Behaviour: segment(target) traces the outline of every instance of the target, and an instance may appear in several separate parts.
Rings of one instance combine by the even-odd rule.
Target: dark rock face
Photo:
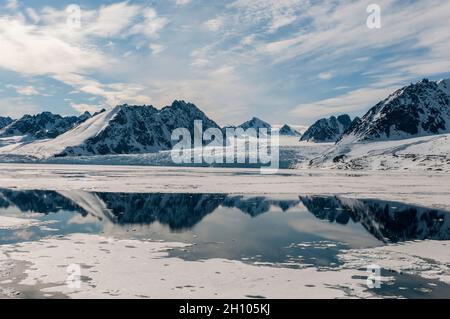
[[[72,116],[64,117],[47,112],[44,112],[36,115],[26,115],[19,119],[11,123],[0,131],[0,137],[20,136],[24,135],[31,139],[52,139],[68,131],[74,127],[82,123],[92,116],[87,112],[79,116]]]
[[[67,148],[62,154],[56,155],[58,156],[98,155],[115,154],[134,154],[154,152],[162,150],[170,150],[176,141],[171,141],[171,135],[174,130],[178,128],[186,128],[190,133],[193,138],[194,134],[194,121],[198,120],[202,121],[203,130],[210,128],[220,128],[217,124],[209,118],[193,104],[182,101],[174,101],[172,105],[159,110],[151,106],[132,106],[126,105],[118,106],[116,114],[97,135],[83,142],[81,145]]]
[[[78,212],[84,216],[88,213],[76,204],[54,191],[33,190],[27,191],[20,191],[5,189],[0,189],[0,208],[7,208],[11,206],[16,206],[20,211],[25,212],[40,213],[47,214],[56,213],[63,211]]]
[[[349,115],[342,115],[337,117],[333,116],[327,119],[320,119],[309,128],[302,136],[301,141],[318,142],[336,142],[348,128],[352,125],[352,121]]]
[[[9,117],[1,117],[0,115],[0,129],[2,129],[7,126],[11,124],[14,121]]]
[[[288,125],[286,124],[280,129],[279,134],[279,135],[284,136],[296,136],[300,137],[301,135],[302,134]]]
[[[128,194],[106,193],[97,193],[96,195],[106,204],[115,218],[115,222],[119,224],[150,224],[156,222],[169,226],[170,229],[179,231],[192,228],[206,216],[210,214],[219,207],[226,195],[206,194]]]
[[[450,132],[450,96],[448,88],[448,80],[445,81],[435,82],[426,79],[414,84],[412,84],[397,91],[370,109],[358,123],[346,132],[342,139],[348,137],[354,140],[363,141],[399,139],[438,134]]]

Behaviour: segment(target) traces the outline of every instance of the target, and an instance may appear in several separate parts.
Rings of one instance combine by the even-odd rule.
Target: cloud
[[[125,29],[131,25],[135,18],[139,15],[142,8],[136,5],[130,5],[127,0],[124,2],[116,3],[101,7],[98,11],[93,21],[87,23],[87,28],[86,32],[89,34],[105,37],[111,37],[119,35],[123,33]]]
[[[323,72],[318,75],[319,79],[325,80],[329,80],[333,78],[334,78],[335,75],[334,72]]]
[[[165,52],[166,47],[162,45],[156,44],[150,44],[149,47],[151,51],[154,56],[159,56],[164,50]]]
[[[236,9],[240,16],[240,20],[246,23],[258,23],[265,22],[265,27],[267,32],[272,33],[276,32],[280,28],[288,26],[294,23],[301,15],[303,10],[309,6],[309,1],[305,0],[237,0],[229,5],[229,8]]]
[[[105,105],[112,106],[126,102],[135,103],[149,102],[149,98],[142,93],[143,87],[130,83],[114,83],[104,84],[92,78],[96,74],[118,66],[121,62],[118,58],[106,54],[97,43],[96,38],[123,37],[131,36],[156,37],[158,33],[169,21],[165,18],[160,18],[154,9],[137,5],[132,5],[127,1],[102,6],[97,10],[82,10],[82,27],[74,30],[67,22],[67,10],[58,10],[51,7],[45,7],[38,12],[30,8],[25,9],[32,23],[28,23],[23,15],[1,16],[0,21],[0,42],[2,46],[0,53],[0,68],[16,72],[22,75],[31,76],[46,76],[57,80],[71,86],[78,91],[103,98]],[[15,90],[20,94],[29,96],[40,94],[34,87],[19,87]]]
[[[321,100],[314,102],[301,104],[295,107],[289,114],[306,119],[315,119],[333,114],[351,113],[358,112],[362,109],[367,110],[378,102],[382,100],[399,88],[398,86],[393,86],[391,87],[372,87],[359,89],[331,98]]]
[[[0,108],[2,116],[10,116],[13,118],[18,118],[25,114],[34,114],[38,112],[40,108],[36,105],[27,99],[22,97],[13,98],[4,98],[0,99]]]
[[[191,0],[175,0],[176,5],[179,6],[184,6],[189,4],[190,2],[191,4]]]
[[[213,19],[212,19],[205,22],[204,24],[207,29],[211,31],[215,32],[220,30],[224,24],[224,18],[222,17],[218,17]]]
[[[23,86],[11,85],[7,85],[5,86],[9,89],[14,89],[17,93],[21,95],[27,96],[40,95],[47,96],[49,95],[39,92],[35,87],[31,86]]]
[[[82,47],[62,40],[52,35],[47,33],[36,26],[26,24],[17,19],[10,19],[0,18],[0,41],[2,44],[2,50],[0,50],[0,67],[23,74],[30,75],[45,75],[83,72],[89,69],[98,68],[106,64],[108,60],[102,53],[92,48]]]
[[[29,7],[25,10],[28,16],[32,21],[32,22],[36,24],[40,22],[40,18],[39,16],[33,8],[29,8]]]
[[[18,8],[19,4],[17,0],[8,0],[5,7],[9,9],[14,10]]]
[[[168,19],[164,17],[159,17],[156,11],[152,8],[145,8],[143,13],[144,19],[142,22],[135,25],[130,29],[130,34],[142,34],[146,35],[150,37],[157,37],[159,31],[165,27],[168,23]]]
[[[320,1],[305,7],[302,19],[308,25],[308,29],[298,32],[283,39],[268,42],[260,46],[260,52],[273,55],[275,62],[282,62],[298,58],[303,59],[312,57],[317,64],[325,62],[332,63],[340,59],[351,60],[353,54],[361,55],[362,52],[371,52],[397,46],[403,45],[408,51],[409,58],[404,59],[407,64],[403,69],[405,73],[426,74],[430,75],[440,73],[439,66],[447,66],[450,33],[445,31],[450,29],[450,20],[447,15],[450,10],[450,2],[443,2],[438,0],[422,1],[414,1],[406,6],[392,0],[380,0],[379,3],[382,8],[383,27],[379,30],[373,30],[366,27],[365,23],[367,2],[362,0],[356,1],[338,1],[340,2],[331,1],[334,5],[325,7],[325,1]],[[411,56],[412,50],[422,50],[422,53]],[[422,64],[419,68],[408,67],[412,64]],[[384,64],[380,67],[389,67],[389,64]],[[397,52],[402,52],[400,47]]]
[[[101,110],[102,108],[103,107],[99,105],[85,104],[77,104],[73,102],[70,102],[70,106],[80,113],[85,113],[86,111],[90,113],[91,114],[93,114]]]
[[[104,84],[92,79],[90,79],[81,75],[73,74],[66,75],[60,75],[56,77],[56,79],[73,87],[78,91],[95,96],[102,97],[105,105],[110,107],[125,103],[136,104],[150,104],[150,99],[147,95],[143,94],[145,87],[141,85],[126,83],[116,83]]]

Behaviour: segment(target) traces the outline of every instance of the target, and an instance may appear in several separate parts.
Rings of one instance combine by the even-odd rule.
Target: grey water
[[[39,240],[49,236],[63,236],[76,233],[99,234],[116,238],[126,238],[182,242],[192,244],[187,248],[171,250],[170,255],[189,260],[220,258],[239,260],[248,263],[290,268],[307,267],[330,268],[339,266],[338,253],[344,249],[374,247],[411,240],[450,240],[450,212],[401,203],[370,199],[357,199],[338,196],[298,196],[280,199],[275,199],[264,196],[215,194],[168,194],[62,192],[36,190],[22,191],[11,189],[0,189],[0,215],[39,220],[42,224],[24,229],[0,229],[0,245]],[[395,274],[396,281],[402,288],[401,296],[418,298],[439,296],[450,291],[448,286],[436,283],[430,286],[421,279],[410,276],[400,276]],[[378,292],[382,295],[398,294],[399,286],[385,286]]]

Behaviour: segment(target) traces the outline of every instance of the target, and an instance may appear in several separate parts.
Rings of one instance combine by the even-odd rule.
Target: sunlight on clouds
[[[129,83],[121,83],[103,84],[96,80],[91,79],[86,75],[93,71],[97,72],[121,63],[116,57],[106,55],[94,42],[95,38],[123,37],[127,35],[139,35],[147,37],[156,37],[158,33],[169,21],[165,18],[160,18],[154,9],[131,4],[127,1],[102,6],[97,10],[82,10],[82,28],[75,30],[69,27],[67,23],[67,13],[64,9],[58,10],[48,6],[39,11],[28,7],[25,11],[32,23],[28,23],[23,15],[7,16],[3,15],[0,19],[0,40],[2,47],[0,54],[0,67],[9,70],[28,76],[49,76],[71,86],[82,92],[102,97],[107,105],[111,107],[122,102],[139,103],[148,102],[149,98],[141,93],[143,87]],[[23,95],[42,95],[31,86],[9,88]],[[156,51],[162,52],[162,47],[155,48]],[[81,107],[73,107],[79,111]]]
[[[2,50],[0,50],[0,67],[24,74],[31,75],[60,74],[74,72],[82,72],[88,69],[100,67],[109,61],[103,54],[92,48],[84,48],[64,41],[54,36],[48,34],[37,26],[26,24],[17,19],[0,18],[0,41],[2,44]]]

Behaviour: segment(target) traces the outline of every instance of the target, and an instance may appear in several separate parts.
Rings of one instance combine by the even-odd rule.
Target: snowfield
[[[431,136],[414,138],[403,140],[396,140],[372,142],[362,142],[346,143],[344,139],[324,154],[314,159],[309,163],[303,163],[298,167],[304,167],[310,165],[314,167],[362,170],[402,170],[425,171],[439,171],[450,172],[450,134],[432,135]]]
[[[23,229],[28,227],[40,225],[40,221],[31,219],[25,219],[12,217],[4,216],[0,216],[0,230],[3,229]]]
[[[186,247],[184,243],[157,242],[133,240],[121,240],[95,235],[76,234],[60,238],[50,238],[34,242],[28,242],[12,245],[3,245],[0,254],[0,278],[2,285],[0,296],[9,292],[10,297],[15,295],[15,287],[39,288],[35,295],[46,297],[67,296],[71,298],[189,298],[301,298],[305,299],[320,298],[378,298],[376,291],[368,289],[366,280],[367,274],[366,267],[371,263],[380,265],[383,269],[439,281],[450,284],[450,263],[449,242],[439,242],[433,241],[413,242],[370,249],[341,251],[339,258],[344,262],[342,266],[326,269],[305,266],[299,269],[280,268],[261,265],[252,265],[238,261],[223,259],[213,259],[194,261],[188,261],[168,256],[168,250]],[[68,285],[67,270],[73,260],[81,267],[82,282],[79,288]],[[21,266],[26,271],[24,275],[11,278],[10,273]],[[387,284],[393,280],[390,274],[381,278],[381,284]]]

